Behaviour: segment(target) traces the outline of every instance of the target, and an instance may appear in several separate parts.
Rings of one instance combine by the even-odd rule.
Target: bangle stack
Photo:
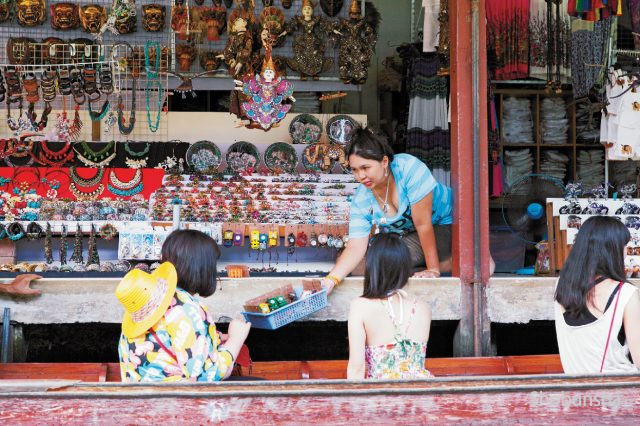
[[[337,277],[333,275],[329,275],[325,276],[325,279],[328,279],[332,281],[336,287],[340,284],[342,280]]]

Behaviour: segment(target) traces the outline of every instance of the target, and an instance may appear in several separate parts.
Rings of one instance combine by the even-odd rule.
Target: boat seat
[[[5,364],[0,364],[0,379],[9,380],[50,380],[54,378],[64,380],[75,380],[87,382],[103,382],[107,381],[108,364],[104,363],[7,363]]]

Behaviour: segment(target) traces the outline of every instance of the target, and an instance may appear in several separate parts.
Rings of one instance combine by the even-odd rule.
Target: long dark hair
[[[370,129],[359,127],[353,131],[351,139],[346,148],[346,156],[347,160],[351,155],[356,155],[369,160],[382,161],[386,155],[390,162],[393,161],[394,153],[389,143],[385,137],[377,135]]]
[[[380,233],[372,237],[366,256],[363,297],[371,299],[380,298],[385,298],[395,291],[404,287],[408,280],[410,273],[410,265],[408,261],[410,257],[409,249],[399,235],[394,233]]]
[[[603,277],[622,282],[626,281],[624,266],[624,255],[625,247],[630,239],[630,232],[622,222],[616,218],[603,216],[594,216],[589,218],[582,224],[570,253],[561,272],[555,294],[555,300],[563,306],[570,316],[578,316],[589,313],[587,305],[593,303],[595,281],[596,277]]]
[[[162,262],[171,262],[176,268],[178,280],[177,285],[192,295],[197,294],[203,297],[207,297],[215,293],[217,281],[217,260],[220,256],[220,250],[215,240],[206,234],[196,230],[176,230],[169,235],[163,244],[161,253]]]

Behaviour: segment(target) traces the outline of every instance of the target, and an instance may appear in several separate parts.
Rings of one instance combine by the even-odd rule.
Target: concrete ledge
[[[491,278],[487,291],[487,311],[491,323],[527,323],[533,320],[554,320],[554,294],[557,277],[506,277],[502,278]],[[640,284],[640,280],[632,278],[631,282],[636,285]]]
[[[103,279],[84,279],[46,278],[33,282],[32,287],[42,290],[43,295],[33,298],[22,298],[0,294],[0,308],[9,307],[11,311],[11,319],[19,323],[28,324],[95,323],[120,323],[124,311],[114,295],[114,291],[120,279],[115,278]],[[242,305],[247,300],[288,283],[296,285],[301,283],[302,278],[273,277],[269,278],[223,279],[214,295],[203,300],[216,321],[222,315],[232,317],[242,311]],[[440,278],[438,279],[411,279],[406,288],[408,292],[431,302],[434,320],[456,320],[460,318],[460,281],[456,278]],[[342,285],[333,292],[329,299],[329,307],[304,320],[310,321],[347,321],[350,301],[362,293],[362,277],[346,279]]]

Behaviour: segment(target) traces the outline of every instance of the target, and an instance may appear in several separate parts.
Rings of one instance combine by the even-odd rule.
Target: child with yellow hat
[[[178,230],[169,235],[162,247],[162,264],[151,274],[135,269],[126,274],[114,293],[125,309],[119,348],[122,382],[191,380],[189,381],[218,381],[227,378],[232,371],[234,362],[249,332],[250,324],[242,320],[233,320],[229,325],[228,338],[223,344],[212,319],[205,306],[193,297],[196,293],[205,298],[215,293],[217,277],[216,263],[221,252],[213,239],[200,231],[190,230]]]

